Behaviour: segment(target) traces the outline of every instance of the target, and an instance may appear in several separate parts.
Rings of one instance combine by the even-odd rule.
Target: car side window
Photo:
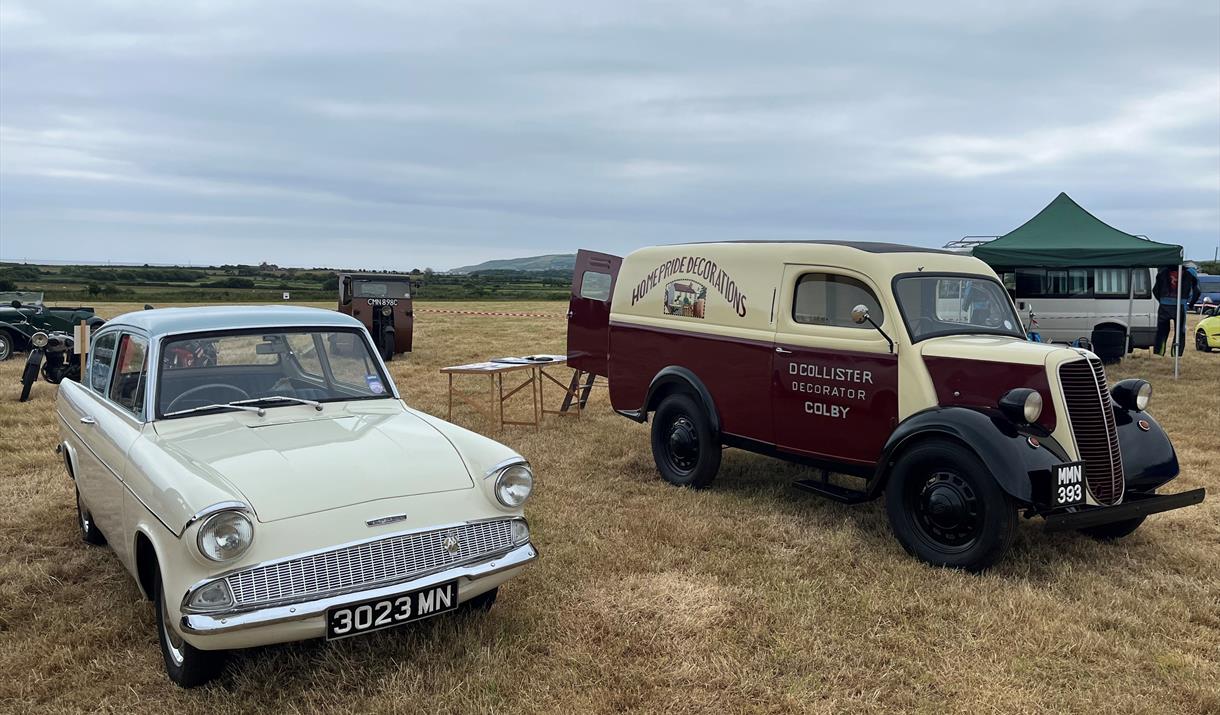
[[[835,274],[809,273],[801,276],[797,282],[792,309],[792,318],[795,322],[804,324],[866,329],[873,330],[868,323],[858,324],[852,319],[852,310],[857,305],[863,304],[868,308],[871,319],[880,325],[885,321],[881,304],[868,286],[855,278]]]
[[[147,341],[143,337],[126,333],[121,336],[118,348],[118,354],[110,387],[110,399],[138,417],[143,417],[144,407],[144,399],[147,371]]]
[[[113,365],[118,332],[109,332],[98,337],[95,342],[89,355],[88,385],[95,392],[101,395],[107,394],[111,369]]]

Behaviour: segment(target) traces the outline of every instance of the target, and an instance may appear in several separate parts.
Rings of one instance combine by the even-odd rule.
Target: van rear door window
[[[851,313],[854,307],[861,304],[866,306],[874,322],[879,325],[884,322],[884,315],[880,303],[872,292],[863,282],[850,277],[832,274],[809,273],[802,276],[797,283],[791,317],[796,323],[853,328],[873,329],[871,325],[854,323]]]
[[[609,300],[612,279],[609,274],[592,271],[585,271],[582,275],[581,280],[580,297],[593,300],[602,301]]]

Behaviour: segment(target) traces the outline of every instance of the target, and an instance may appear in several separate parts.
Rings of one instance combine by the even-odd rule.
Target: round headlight
[[[529,498],[533,485],[533,475],[529,465],[522,463],[518,463],[507,467],[498,473],[495,483],[495,496],[500,503],[507,507],[514,508],[519,507]]]
[[[1112,397],[1119,406],[1127,410],[1144,411],[1148,406],[1152,390],[1151,384],[1144,380],[1132,378],[1120,381],[1111,390]]]
[[[207,558],[214,561],[227,561],[238,557],[248,549],[253,539],[253,523],[244,513],[237,511],[222,511],[208,517],[200,527],[197,538],[197,542],[200,552]]]
[[[30,340],[33,346],[40,349],[46,347],[49,341],[49,336],[44,332],[41,331],[34,333]]]
[[[387,317],[392,315],[392,308],[388,306],[384,306],[381,311],[382,315]]]
[[[999,406],[1002,412],[1012,421],[1030,424],[1036,422],[1041,415],[1043,407],[1043,399],[1038,391],[1030,388],[1018,388],[1007,391],[999,400]]]
[[[1145,411],[1151,398],[1152,388],[1151,383],[1147,382],[1144,382],[1138,389],[1135,402],[1136,408],[1140,411]]]
[[[1041,414],[1043,407],[1043,401],[1039,392],[1035,391],[1031,391],[1026,398],[1023,407],[1023,414],[1024,418],[1027,423],[1033,423],[1037,421]]]

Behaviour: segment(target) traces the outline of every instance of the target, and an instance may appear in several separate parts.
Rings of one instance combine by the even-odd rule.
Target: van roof
[[[714,241],[682,243],[673,245],[700,245],[725,243],[732,244],[791,244],[814,245],[827,245],[847,247],[871,253],[927,253],[951,255],[961,255],[946,250],[902,244],[883,242],[820,240],[747,240]]]

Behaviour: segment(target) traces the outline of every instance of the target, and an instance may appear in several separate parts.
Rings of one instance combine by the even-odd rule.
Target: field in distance
[[[1214,425],[1220,402],[1215,386],[1220,356],[1187,351],[1176,383],[1171,360],[1138,353],[1110,371],[1110,379],[1144,376],[1155,384],[1151,411],[1175,441],[1185,474],[1169,486],[1174,492],[1205,486],[1212,492],[1202,505],[1152,517],[1133,537],[1111,545],[1073,534],[1045,535],[1036,521],[1023,522],[1011,554],[982,577],[928,567],[907,556],[891,535],[880,502],[850,507],[796,492],[789,483],[809,475],[799,467],[730,449],[712,489],[700,492],[671,488],[658,478],[649,449],[648,427],[616,416],[599,389],[581,419],[548,417],[542,428],[496,428],[464,407],[453,421],[508,443],[531,460],[539,476],[536,494],[526,510],[542,558],[505,587],[491,613],[474,617],[444,617],[355,639],[271,647],[243,656],[212,686],[188,693],[167,681],[156,642],[153,611],[109,550],[83,545],[74,520],[72,485],[55,454],[54,386],[39,382],[30,403],[17,403],[21,358],[0,363],[0,554],[0,709],[15,712],[539,712],[1080,712],[1216,713],[1220,708],[1220,447]],[[507,318],[424,312],[418,316],[415,352],[388,365],[408,404],[444,417],[447,382],[439,367],[506,355],[563,352],[566,338],[563,303],[420,303],[422,309],[540,312],[548,317]],[[486,379],[458,379],[459,388],[486,395]],[[106,317],[141,305],[99,303]]]
[[[287,291],[293,301],[338,301],[338,272],[328,269],[281,268],[273,265],[234,265],[203,267],[52,265],[0,263],[0,290],[42,291],[47,305],[88,304],[119,301],[154,304],[192,302],[280,302]],[[568,297],[573,271],[569,270],[489,270],[459,275],[436,273],[429,269],[406,271],[412,277],[414,297],[428,300],[562,300]]]

